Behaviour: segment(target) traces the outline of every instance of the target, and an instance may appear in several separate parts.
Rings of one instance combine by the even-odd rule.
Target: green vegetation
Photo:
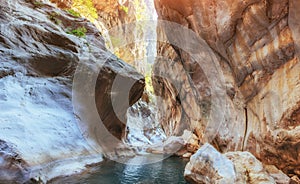
[[[66,31],[67,34],[71,34],[81,38],[86,36],[87,29],[84,27],[78,27],[78,28],[71,30]]]
[[[76,17],[81,17],[80,13],[72,9],[68,9],[67,12],[73,16]]]
[[[145,75],[145,84],[146,82],[145,86],[146,90],[152,94],[154,94],[154,89],[152,84],[151,73],[152,72],[147,72]]]
[[[127,7],[123,5],[121,5],[120,8],[122,10],[127,14],[128,14],[128,7]]]
[[[82,16],[86,18],[92,22],[95,22],[98,18],[97,10],[96,9],[92,0],[73,0],[72,9],[73,11],[75,11],[70,14],[77,12]]]

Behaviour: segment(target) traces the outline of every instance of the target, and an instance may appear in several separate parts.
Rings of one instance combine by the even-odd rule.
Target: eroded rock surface
[[[214,52],[221,66],[225,80],[227,107],[223,109],[226,113],[225,118],[213,143],[220,151],[241,150],[248,150],[264,163],[274,165],[288,174],[299,174],[299,118],[300,92],[299,73],[300,69],[299,56],[299,25],[298,20],[300,3],[295,0],[278,1],[254,0],[241,1],[237,0],[215,1],[204,0],[200,1],[193,0],[188,2],[180,0],[173,1],[167,0],[155,0],[156,8],[160,19],[176,22],[191,29],[199,36],[203,38]],[[198,66],[190,67],[196,62],[179,48],[173,47],[183,66],[190,75],[191,80],[196,84],[202,81],[204,85],[195,87],[200,96],[205,100],[205,94],[201,93],[205,87],[205,76]],[[177,108],[177,103],[172,106],[183,112],[189,110],[185,107]],[[170,31],[165,31],[168,38],[176,36]],[[197,120],[198,127],[203,126],[203,122]],[[161,49],[163,53],[170,51],[167,49]],[[213,85],[207,86],[211,89],[216,87]],[[179,125],[185,122],[181,118]],[[197,134],[201,139],[201,130]],[[166,107],[162,107],[162,111],[166,111]],[[197,126],[190,126],[197,130]]]
[[[112,94],[110,90],[115,76],[119,76],[124,83],[128,82],[133,84],[128,96],[120,101],[121,105],[125,101],[132,105],[141,96],[144,86],[143,76],[138,73],[131,67],[106,50],[103,39],[97,28],[83,18],[77,18],[48,4],[40,2],[22,0],[0,1],[0,84],[1,88],[0,95],[0,181],[13,180],[23,182],[32,178],[40,179],[45,181],[60,175],[67,175],[83,169],[85,165],[102,161],[101,146],[96,150],[89,145],[85,137],[79,129],[78,124],[82,125],[86,124],[78,114],[74,114],[72,104],[72,80],[78,63],[82,63],[87,66],[100,65],[102,70],[101,75],[91,67],[89,71],[82,71],[87,77],[91,73],[96,74],[98,83],[94,89],[99,113],[106,128],[118,138],[122,135],[124,124],[120,123],[122,116],[126,111],[126,109],[114,111],[109,104],[104,104]],[[85,27],[87,32],[75,35],[74,30]],[[82,91],[91,80],[87,80],[80,84]],[[96,141],[94,137],[90,135],[89,139]],[[117,120],[115,113],[121,114]],[[115,88],[116,92],[123,88]],[[85,90],[86,96],[91,95]],[[107,118],[115,118],[113,121]]]

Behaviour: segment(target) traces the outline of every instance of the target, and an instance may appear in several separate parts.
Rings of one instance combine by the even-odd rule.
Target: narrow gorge
[[[299,32],[300,3],[296,0],[103,0],[2,0],[0,6],[0,183],[129,183],[204,183],[295,184],[300,183],[300,92]]]

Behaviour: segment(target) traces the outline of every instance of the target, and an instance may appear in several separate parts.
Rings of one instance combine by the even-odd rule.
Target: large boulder
[[[281,178],[278,178],[279,170],[276,175],[273,171],[273,174],[269,174],[263,166],[261,162],[254,157],[251,153],[247,152],[230,152],[223,154],[217,151],[214,147],[207,143],[206,143],[190,158],[190,162],[186,166],[184,173],[186,180],[192,183],[202,183],[206,184],[215,183],[215,184],[220,183],[228,184],[234,183],[273,184],[275,183],[273,176],[275,177],[277,183],[289,183],[289,179],[285,174],[280,174]]]
[[[275,182],[273,178],[268,174],[266,170],[263,166],[261,162],[254,157],[251,153],[247,152],[229,152],[224,154],[227,158],[233,162],[235,169],[235,170],[237,177],[236,183],[249,183],[270,184],[274,184]]]
[[[185,179],[191,183],[201,183],[208,184],[213,183],[217,184],[234,183],[236,180],[236,174],[234,166],[232,161],[231,161],[225,156],[218,152],[214,147],[209,144],[204,144],[195,154],[191,156],[190,160],[186,166],[184,173]]]

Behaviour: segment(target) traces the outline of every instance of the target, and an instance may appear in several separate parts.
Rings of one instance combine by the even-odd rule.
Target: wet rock
[[[176,153],[177,156],[180,156],[184,158],[188,158],[198,150],[200,146],[199,145],[199,140],[197,136],[190,131],[186,130],[184,130],[184,132],[180,137],[183,139],[184,143],[182,148],[178,151]]]
[[[147,152],[154,153],[159,154],[157,153],[164,154],[174,154],[181,157],[188,158],[198,150],[199,146],[198,139],[196,135],[191,132],[185,129],[183,135],[179,136],[171,136],[162,141],[152,145],[147,148]]]
[[[192,153],[188,152],[186,154],[185,152],[182,156],[182,158],[190,158],[192,155]]]
[[[156,154],[163,154],[164,152],[164,150],[163,143],[159,144],[152,145],[147,148],[146,147],[146,152]]]

